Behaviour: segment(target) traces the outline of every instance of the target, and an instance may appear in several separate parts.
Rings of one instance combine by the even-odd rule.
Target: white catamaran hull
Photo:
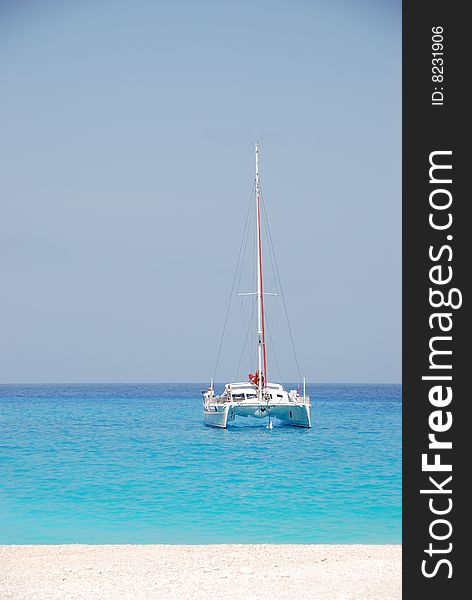
[[[230,406],[228,402],[228,404],[215,405],[211,405],[205,406],[204,411],[204,424],[210,426],[221,428],[226,428],[227,424],[228,416]]]
[[[310,404],[308,396],[307,398],[300,398],[300,402],[277,403],[272,405],[246,402],[236,403],[219,399],[205,403],[204,408],[204,421],[205,425],[216,427],[225,428],[229,422],[233,421],[237,418],[245,418],[250,417],[260,419],[276,419],[287,425],[306,428],[311,428]]]
[[[260,407],[232,407],[228,405],[226,406],[210,408],[204,412],[204,423],[209,426],[221,428],[227,428],[228,421],[232,421],[237,417],[243,417],[268,418],[270,413],[271,419],[275,418],[281,421],[285,424],[297,427],[307,428],[311,427],[310,411],[308,406],[284,407],[271,407],[270,411],[266,410],[261,412]]]

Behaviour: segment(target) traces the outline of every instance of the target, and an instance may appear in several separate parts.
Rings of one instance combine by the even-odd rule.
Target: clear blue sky
[[[401,378],[401,16],[400,1],[180,1],[112,0],[71,2],[0,2],[0,156],[2,175],[0,179],[0,382],[206,381],[212,374],[253,177],[253,141],[261,142],[261,176],[300,365],[308,380],[323,382],[398,382]],[[218,380],[232,379],[244,331],[228,341],[236,350],[223,355]],[[297,379],[288,342],[276,346],[283,379]]]

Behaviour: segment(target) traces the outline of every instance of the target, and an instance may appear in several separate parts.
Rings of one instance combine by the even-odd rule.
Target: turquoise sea
[[[268,430],[265,421],[245,421],[226,430],[209,429],[202,423],[201,384],[51,384],[45,385],[0,385],[0,544],[124,543],[401,543],[401,385],[307,385],[313,402],[311,431],[281,426]]]

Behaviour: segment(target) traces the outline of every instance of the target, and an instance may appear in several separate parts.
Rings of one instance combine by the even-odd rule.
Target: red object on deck
[[[250,381],[257,386],[259,382],[259,377],[258,373],[254,374],[249,374],[249,376],[248,376]]]

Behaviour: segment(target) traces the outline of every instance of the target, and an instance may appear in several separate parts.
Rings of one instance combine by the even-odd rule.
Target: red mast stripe
[[[262,333],[262,346],[263,354],[264,370],[263,375],[264,377],[263,384],[267,385],[266,360],[265,330],[264,307],[263,282],[262,273],[262,255],[261,232],[260,205],[260,195],[258,194],[258,212],[257,219],[258,217],[259,245],[259,273],[260,279],[261,301],[261,311]]]

